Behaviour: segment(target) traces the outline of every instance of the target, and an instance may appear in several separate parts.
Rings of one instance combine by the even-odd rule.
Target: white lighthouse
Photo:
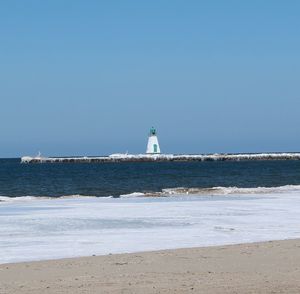
[[[153,126],[150,130],[148,141],[146,153],[149,154],[159,154],[161,153],[159,145],[158,140],[156,133],[156,130]]]

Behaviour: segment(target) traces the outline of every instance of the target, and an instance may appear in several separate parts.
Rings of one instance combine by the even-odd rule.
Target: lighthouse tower
[[[156,130],[153,126],[150,130],[148,141],[146,153],[149,154],[161,154],[157,136]]]

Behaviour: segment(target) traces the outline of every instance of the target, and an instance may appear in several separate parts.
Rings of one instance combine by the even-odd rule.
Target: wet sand
[[[0,265],[0,294],[21,293],[70,293],[74,294],[83,293],[217,293],[300,293],[300,240],[287,240],[259,243],[200,248],[170,250],[140,253],[89,257]]]

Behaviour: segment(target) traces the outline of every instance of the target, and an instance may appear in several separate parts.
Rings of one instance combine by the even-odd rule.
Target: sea
[[[21,164],[19,159],[0,159],[0,263],[5,263],[118,253],[138,252],[143,251],[232,244],[287,239],[300,237],[300,161],[246,161],[224,162],[217,161],[201,162],[154,162],[88,163]]]

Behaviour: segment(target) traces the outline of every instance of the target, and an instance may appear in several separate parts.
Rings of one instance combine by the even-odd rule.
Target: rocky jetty
[[[84,157],[40,157],[42,156],[32,157],[26,156],[21,158],[21,163],[98,163],[121,162],[179,162],[202,161],[242,161],[265,160],[300,160],[300,153],[251,153],[247,154],[209,154],[187,155],[159,154],[140,154],[136,155],[124,154],[115,154],[108,156]]]

